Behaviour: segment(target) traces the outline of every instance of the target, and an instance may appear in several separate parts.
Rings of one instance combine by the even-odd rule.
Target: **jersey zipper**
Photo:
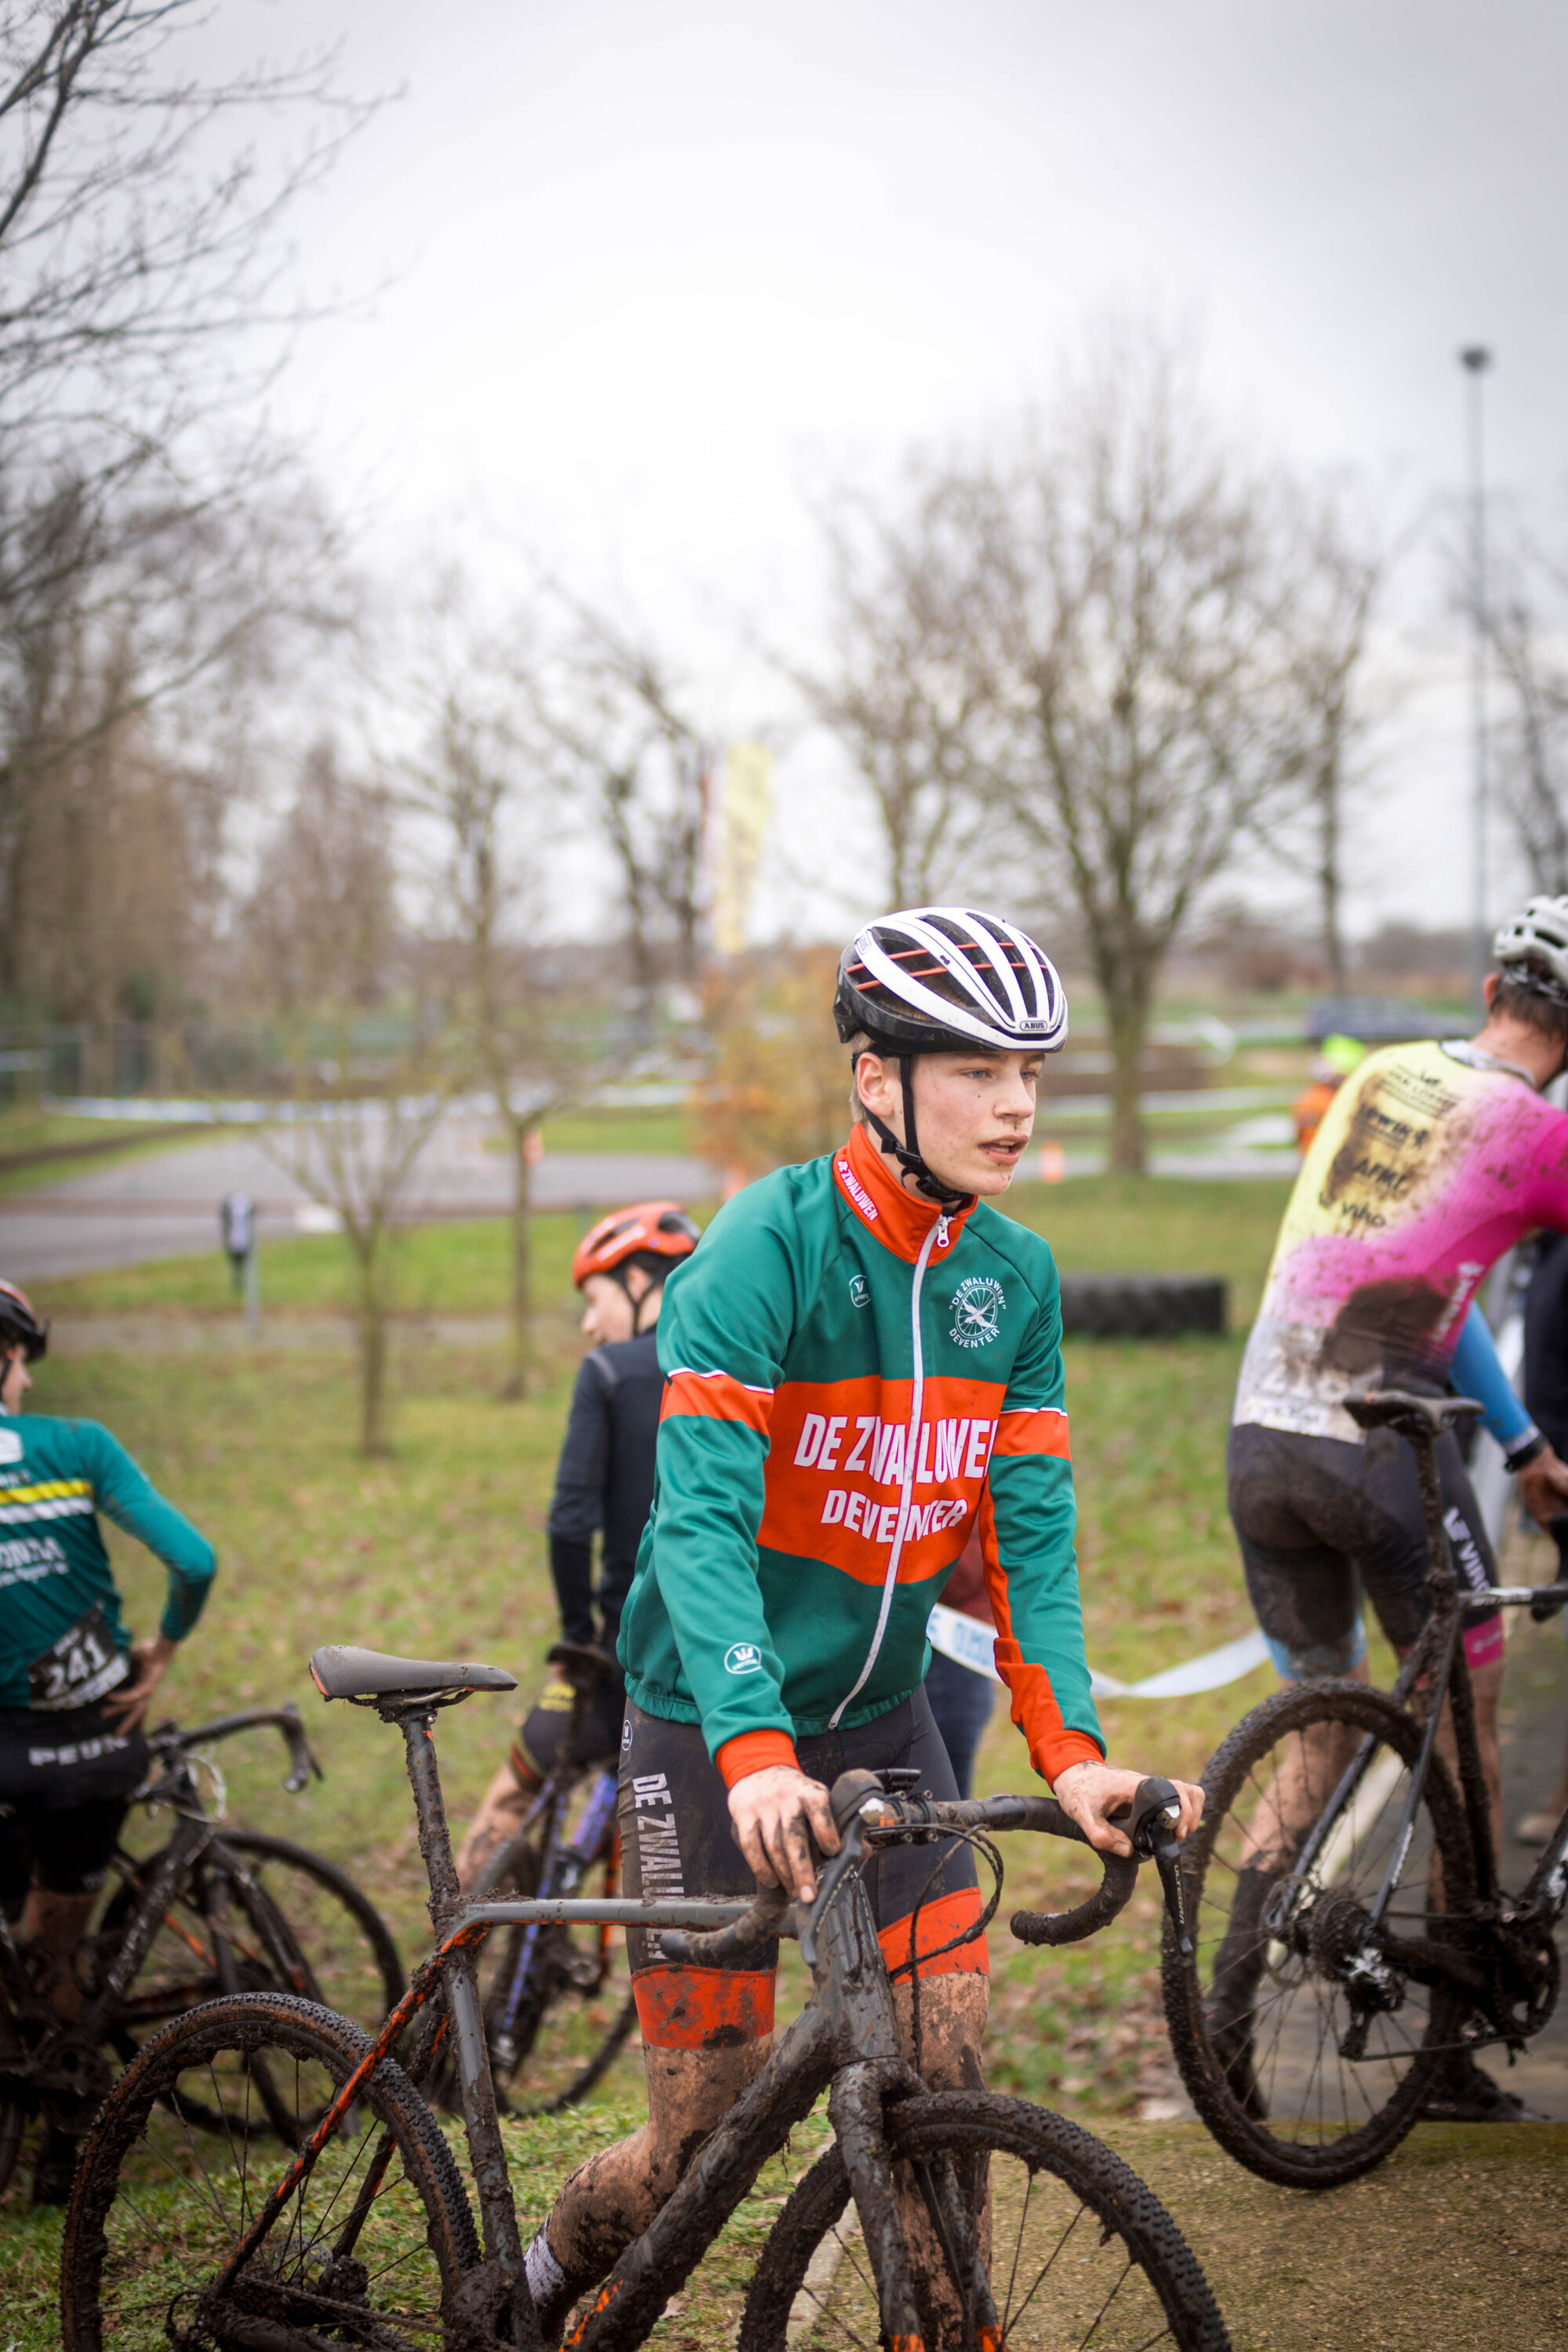
[[[882,1645],[907,1531],[912,1511],[912,1489],[923,1407],[923,1350],[921,1323],[921,1297],[924,1273],[933,1247],[948,1247],[948,1219],[944,1213],[928,1231],[916,1261],[911,1283],[912,1387],[910,1419],[906,1440],[904,1467],[900,1488],[900,1509],[883,1586],[879,1614],[868,1654],[857,1680],[829,1718],[828,1728],[836,1731],[848,1706],[868,1681]]]

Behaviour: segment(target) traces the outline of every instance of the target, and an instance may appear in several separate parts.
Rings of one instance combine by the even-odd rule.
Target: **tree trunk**
[[[1335,994],[1343,995],[1346,986],[1345,960],[1341,915],[1342,881],[1341,873],[1342,810],[1337,759],[1320,777],[1318,790],[1319,815],[1319,884],[1322,922],[1322,940],[1331,986]]]
[[[511,1213],[511,1364],[501,1394],[510,1400],[521,1399],[527,1394],[533,1372],[531,1269],[531,1167],[526,1154],[530,1126],[515,1122],[511,1128],[514,1154],[514,1197]]]
[[[386,1406],[386,1309],[382,1261],[385,1231],[377,1223],[353,1236],[357,1275],[356,1295],[360,1366],[361,1413],[361,1454],[369,1459],[389,1453]]]
[[[1112,1055],[1110,1167],[1114,1172],[1142,1173],[1145,1167],[1145,1135],[1141,1106],[1142,1056],[1148,1023],[1150,990],[1146,979],[1139,973],[1129,974],[1123,961],[1112,971],[1100,973]]]

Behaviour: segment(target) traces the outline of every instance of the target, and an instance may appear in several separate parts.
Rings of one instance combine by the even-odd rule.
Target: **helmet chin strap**
[[[904,1128],[904,1140],[860,1097],[860,1108],[878,1138],[879,1148],[914,1179],[916,1191],[945,1211],[956,1210],[973,1196],[943,1186],[929,1168],[919,1150],[912,1082],[913,1054],[902,1053],[896,1055],[884,1055],[880,1058],[896,1059],[900,1066]],[[860,1055],[853,1057],[856,1069]]]

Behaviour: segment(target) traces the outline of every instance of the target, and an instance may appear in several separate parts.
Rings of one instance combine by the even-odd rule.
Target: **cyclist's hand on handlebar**
[[[1124,1857],[1131,1855],[1131,1843],[1109,1816],[1131,1807],[1145,1774],[1087,1760],[1066,1769],[1055,1781],[1052,1793],[1096,1849]],[[1199,1824],[1205,1795],[1201,1787],[1180,1780],[1171,1782],[1181,1801],[1181,1817],[1173,1832],[1177,1840],[1184,1839]]]
[[[795,1769],[773,1765],[744,1777],[729,1790],[729,1809],[737,1842],[755,1875],[767,1885],[784,1885],[802,1903],[814,1900],[816,1883],[807,1840],[807,1831],[824,1853],[836,1853],[841,1845],[825,1786]]]
[[[142,1727],[157,1687],[175,1654],[177,1644],[160,1634],[133,1645],[130,1653],[132,1675],[103,1699],[102,1709],[121,1732],[132,1732]]]
[[[1517,1472],[1517,1483],[1525,1509],[1544,1528],[1552,1516],[1568,1508],[1568,1467],[1549,1444]]]

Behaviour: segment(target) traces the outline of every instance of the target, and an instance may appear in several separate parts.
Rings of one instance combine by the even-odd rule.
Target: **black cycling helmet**
[[[47,1351],[49,1325],[39,1318],[25,1293],[16,1286],[0,1278],[0,1346],[21,1346],[28,1362],[42,1359]]]
[[[885,1122],[861,1105],[884,1150],[916,1179],[917,1190],[946,1209],[968,1197],[940,1185],[919,1152],[910,1069],[916,1054],[981,1048],[989,1052],[1059,1051],[1068,1033],[1068,1003],[1057,970],[1031,937],[1003,919],[963,908],[924,907],[890,913],[863,929],[841,955],[834,1009],[838,1035],[845,1044],[860,1035],[900,1060],[906,1139],[901,1142]]]

